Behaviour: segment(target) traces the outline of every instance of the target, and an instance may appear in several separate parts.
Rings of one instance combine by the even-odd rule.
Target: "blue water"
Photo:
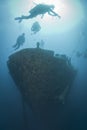
[[[68,96],[65,104],[61,106],[59,110],[58,111],[58,120],[57,118],[58,123],[57,124],[60,129],[58,130],[87,130],[87,75],[87,60],[82,57],[79,58],[74,55],[73,50],[73,49],[82,50],[86,49],[87,47],[87,37],[86,39],[87,33],[87,16],[86,11],[87,3],[85,0],[81,2],[84,9],[84,13],[85,17],[81,23],[80,23],[70,31],[63,34],[59,34],[57,37],[55,34],[50,35],[45,38],[42,34],[40,39],[44,38],[46,40],[46,44],[45,49],[50,49],[55,51],[55,53],[63,53],[68,55],[69,56],[73,55],[72,56],[72,63],[73,65],[78,71],[76,78]],[[27,122],[26,123],[27,128],[25,128],[24,118],[22,97],[21,94],[17,88],[17,87],[11,77],[8,70],[7,65],[8,56],[14,52],[13,48],[12,50],[12,45],[14,44],[17,37],[21,32],[25,31],[28,32],[26,30],[22,30],[23,28],[22,29],[23,24],[19,25],[14,22],[13,17],[11,14],[11,9],[9,8],[9,4],[10,0],[9,1],[5,0],[4,1],[0,0],[0,6],[1,10],[0,19],[0,130],[43,130],[44,128],[43,123],[36,120],[32,111],[29,106],[25,104]],[[33,38],[30,36],[29,44],[25,44],[24,48],[29,47],[35,47],[34,43],[39,39],[33,36]],[[78,33],[80,30],[84,32],[84,40],[81,36],[80,37]],[[58,39],[57,38],[59,45],[56,44],[56,36]],[[26,37],[29,37],[28,33]],[[35,42],[34,38],[37,40]],[[28,42],[28,40],[25,41]],[[62,42],[62,47],[61,45]]]

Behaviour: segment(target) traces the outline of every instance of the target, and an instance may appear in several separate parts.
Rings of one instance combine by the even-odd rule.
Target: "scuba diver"
[[[24,44],[25,40],[25,33],[21,33],[23,34],[21,35],[17,38],[16,43],[17,44],[13,45],[13,48],[15,48],[15,50],[19,49],[21,45],[22,46]]]
[[[34,22],[31,28],[31,30],[33,33],[31,34],[35,34],[41,30],[41,26],[40,26],[39,22],[35,21],[37,22]]]
[[[47,13],[52,16],[58,16],[56,17],[61,18],[57,13],[53,11],[55,7],[54,5],[40,4],[35,4],[37,5],[28,12],[31,13],[27,16],[22,15],[21,17],[17,17],[14,19],[19,21],[19,23],[24,19],[31,19],[38,16],[39,15],[41,15],[41,19],[42,18],[45,16],[43,15]]]

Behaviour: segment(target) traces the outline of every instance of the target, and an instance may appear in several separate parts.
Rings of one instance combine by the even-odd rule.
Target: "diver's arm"
[[[62,17],[60,16],[52,10],[51,9],[48,13],[49,15],[54,16],[58,16],[60,18]]]

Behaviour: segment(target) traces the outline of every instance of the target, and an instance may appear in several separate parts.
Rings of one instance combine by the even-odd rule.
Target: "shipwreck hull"
[[[71,63],[70,59],[64,55],[58,55],[54,56],[54,52],[49,50],[45,50],[38,48],[31,48],[29,49],[24,49],[11,55],[8,60],[7,63],[9,70],[10,73],[14,81],[21,93],[23,97],[23,98],[31,108],[34,113],[44,121],[46,126],[48,125],[48,128],[54,130],[56,130],[56,127],[52,128],[51,125],[54,126],[55,123],[52,124],[53,120],[55,120],[55,116],[57,115],[58,107],[61,104],[59,103],[64,103],[66,98],[75,78],[76,72]]]

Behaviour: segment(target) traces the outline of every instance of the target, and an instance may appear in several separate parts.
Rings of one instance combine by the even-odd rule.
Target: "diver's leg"
[[[15,50],[19,49],[20,47],[20,45],[18,43],[17,46],[16,45]]]
[[[17,43],[12,46],[14,49],[17,45]]]
[[[21,17],[16,17],[15,20],[18,20],[19,23],[22,22],[23,18]]]
[[[22,22],[23,19],[27,19],[32,18],[31,15],[27,16],[23,16],[23,15],[20,17],[16,17],[15,20],[18,20],[19,23]]]
[[[20,20],[21,18],[22,17],[18,17],[14,18],[14,20]]]

